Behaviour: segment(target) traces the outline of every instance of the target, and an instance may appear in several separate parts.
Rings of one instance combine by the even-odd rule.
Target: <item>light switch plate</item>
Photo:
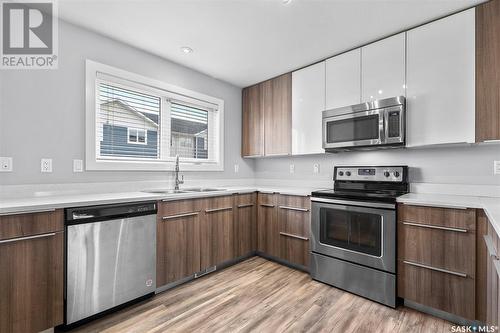
[[[51,173],[52,171],[52,159],[44,158],[42,159],[41,160],[41,172],[44,173]]]
[[[234,164],[234,172],[237,173],[239,172],[239,164]]]
[[[318,174],[320,171],[320,167],[319,163],[315,163],[313,166],[313,172],[314,174]]]
[[[289,169],[290,174],[293,174],[295,171],[295,166],[294,164],[290,164]]]
[[[494,161],[494,175],[500,175],[500,161]]]
[[[78,159],[74,159],[73,162],[73,172],[77,173],[78,172],[83,172],[83,160]]]
[[[13,169],[13,161],[12,157],[0,157],[0,172],[11,172]]]

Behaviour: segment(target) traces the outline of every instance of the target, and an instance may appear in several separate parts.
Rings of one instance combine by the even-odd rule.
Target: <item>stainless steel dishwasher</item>
[[[65,325],[77,325],[103,312],[117,307],[126,303],[153,295],[156,287],[156,203],[152,202],[127,204],[107,205],[65,209],[66,220],[65,224],[66,234],[66,260]]]

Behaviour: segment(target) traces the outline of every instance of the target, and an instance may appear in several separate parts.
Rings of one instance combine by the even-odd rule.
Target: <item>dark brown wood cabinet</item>
[[[489,325],[498,326],[500,322],[500,261],[499,257],[500,253],[500,237],[482,210],[478,210],[478,232],[477,279],[477,283],[476,287],[477,293],[476,303],[477,307],[477,314],[476,319]]]
[[[262,93],[261,95],[262,86],[259,84],[243,89],[242,94],[242,156],[249,157],[264,156],[264,118],[262,104]]]
[[[63,259],[64,234],[62,209],[50,212],[4,216],[0,216],[0,333],[21,332],[26,333],[43,331],[63,323],[63,286],[64,282]]]
[[[278,257],[280,256],[280,249],[279,242],[280,238],[279,233],[279,227],[277,206],[278,202],[278,194],[258,193],[258,206],[257,229],[257,249],[259,252],[267,254],[271,256]]]
[[[398,206],[398,296],[410,301],[426,306],[444,311],[471,320],[475,319],[475,304],[476,282],[476,211],[472,209],[457,209],[403,205]]]
[[[157,227],[157,286],[159,287],[179,280],[200,271],[200,225],[202,200],[180,200],[178,201],[161,202],[159,205]]]
[[[247,157],[269,156],[276,155],[286,155],[291,153],[291,101],[292,79],[291,72],[250,87],[244,88],[242,92],[242,156]]]
[[[201,248],[201,270],[212,267],[235,258],[234,243],[234,227],[233,204],[233,196],[223,196],[204,199],[203,204],[203,214],[201,224],[200,244]]]
[[[291,73],[287,73],[263,83],[263,97],[264,119],[264,148],[265,156],[280,155],[284,155],[291,154],[291,140],[292,136],[291,132],[292,126],[291,100],[292,80]]]
[[[278,216],[280,243],[280,257],[289,263],[307,268],[309,265],[309,246],[310,224],[310,201],[309,197],[285,195],[279,195]]]
[[[244,256],[255,251],[256,249],[256,239],[257,223],[256,219],[257,215],[257,197],[256,193],[251,193],[249,194],[236,194],[234,200],[234,237],[235,253],[236,257]]]
[[[476,128],[476,142],[482,142],[490,140],[500,140],[500,0],[491,0],[476,7],[476,120],[475,124]]]

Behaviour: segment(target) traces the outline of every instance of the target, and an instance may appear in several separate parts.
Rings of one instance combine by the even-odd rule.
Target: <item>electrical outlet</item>
[[[294,164],[290,164],[289,166],[289,170],[290,174],[293,174],[295,171],[295,166]]]
[[[83,160],[78,159],[74,159],[73,162],[73,172],[77,173],[78,172],[83,172]]]
[[[239,164],[234,164],[234,172],[237,173],[239,172]]]
[[[500,175],[500,161],[494,161],[494,175]]]
[[[51,173],[52,171],[52,159],[43,158],[42,160],[41,158],[41,172],[44,173]]]
[[[0,157],[0,172],[11,172],[13,169],[13,161],[12,157]]]
[[[319,163],[315,163],[313,166],[313,172],[314,174],[318,174],[320,171],[320,167]]]

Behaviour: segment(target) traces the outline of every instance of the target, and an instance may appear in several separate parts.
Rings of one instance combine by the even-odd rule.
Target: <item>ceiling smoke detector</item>
[[[181,51],[186,54],[189,54],[194,52],[192,48],[186,46],[182,46],[184,47],[181,47]]]

